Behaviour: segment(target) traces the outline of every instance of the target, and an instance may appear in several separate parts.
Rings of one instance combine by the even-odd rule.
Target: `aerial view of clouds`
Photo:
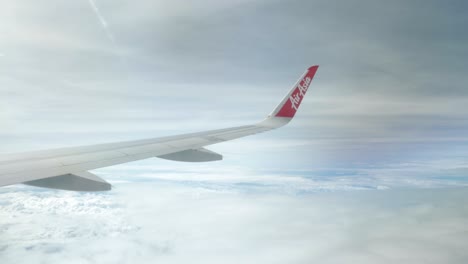
[[[327,0],[277,0],[125,1],[121,0],[41,1],[3,1],[0,12],[0,141],[2,156],[21,152],[159,137],[250,124],[266,117],[305,70],[312,65],[321,65],[295,117],[287,126],[280,129],[207,147],[224,156],[222,162],[186,163],[154,158],[98,169],[91,171],[112,184],[113,190],[106,192],[74,192],[33,187],[20,184],[0,187],[0,263],[349,263],[468,263],[468,227],[468,33],[467,3],[457,0],[439,1]]]

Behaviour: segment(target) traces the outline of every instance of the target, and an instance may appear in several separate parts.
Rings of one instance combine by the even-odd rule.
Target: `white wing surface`
[[[221,160],[223,156],[203,148],[205,146],[267,131],[286,125],[294,116],[319,66],[312,66],[305,72],[281,102],[267,118],[257,124],[166,137],[132,141],[48,150],[0,156],[0,186],[4,186],[21,183],[40,187],[78,191],[105,191],[111,189],[111,185],[97,176],[88,172],[89,170],[155,157],[177,161],[194,162],[201,162]]]

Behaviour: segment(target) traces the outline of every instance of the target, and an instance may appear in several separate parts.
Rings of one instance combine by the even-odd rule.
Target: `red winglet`
[[[273,116],[279,117],[283,117],[292,118],[295,114],[301,103],[316,72],[318,68],[318,64],[309,68],[306,72],[296,84],[291,91],[282,102],[279,107],[281,107]]]

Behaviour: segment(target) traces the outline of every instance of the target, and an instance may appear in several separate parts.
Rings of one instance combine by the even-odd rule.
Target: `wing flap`
[[[80,172],[78,173],[69,174],[46,178],[25,182],[24,184],[38,187],[42,187],[46,188],[66,190],[73,191],[83,191],[87,192],[100,191],[106,191],[111,190],[111,185],[99,177],[91,173],[87,172]]]
[[[222,160],[223,156],[219,154],[204,148],[201,148],[197,149],[191,149],[173,153],[159,156],[157,157],[160,158],[174,161],[191,162],[206,162],[213,161]]]

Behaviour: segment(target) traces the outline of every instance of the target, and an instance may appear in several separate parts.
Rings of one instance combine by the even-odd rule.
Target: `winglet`
[[[292,119],[299,107],[317,70],[319,66],[315,65],[308,68],[307,70],[296,83],[293,87],[284,98],[281,102],[273,111],[268,117],[279,117],[288,118]]]

